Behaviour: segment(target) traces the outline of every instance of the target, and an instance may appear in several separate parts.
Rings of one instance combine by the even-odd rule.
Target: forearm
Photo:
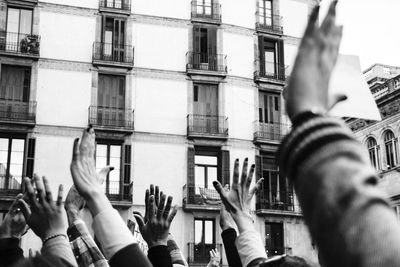
[[[230,267],[242,267],[242,266],[238,252],[235,243],[237,236],[236,231],[232,228],[231,228],[224,230],[221,234],[221,235],[223,242],[227,260]]]
[[[148,257],[150,261],[154,267],[172,267],[172,263],[170,254],[167,246],[154,246],[149,249],[148,253]]]
[[[0,266],[11,266],[13,265],[20,260],[24,259],[23,252],[23,251],[19,246],[20,239],[16,238],[0,238]]]
[[[43,245],[41,252],[43,256],[49,255],[51,257],[58,258],[68,263],[68,265],[73,266],[78,266],[71,248],[66,236],[57,236],[57,237],[47,240]]]
[[[314,118],[293,129],[290,136],[286,138],[281,147],[280,162],[281,168],[294,182],[297,193],[304,215],[312,236],[316,242],[327,266],[397,266],[400,262],[400,229],[396,218],[381,192],[376,189],[377,178],[374,170],[370,165],[368,156],[359,143],[353,139],[351,132],[339,122],[335,123],[333,119]]]

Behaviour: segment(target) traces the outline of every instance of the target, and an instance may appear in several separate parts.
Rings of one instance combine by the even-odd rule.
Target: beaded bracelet
[[[64,234],[54,234],[56,235],[52,235],[47,237],[43,239],[42,244],[43,245],[48,241],[51,239],[55,238],[59,236],[64,236],[66,238],[68,237]]]

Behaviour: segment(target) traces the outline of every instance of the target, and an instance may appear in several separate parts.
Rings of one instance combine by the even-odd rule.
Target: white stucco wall
[[[85,1],[79,0],[41,0],[40,2],[50,3],[54,4],[71,6],[88,8],[97,9],[99,6],[99,0],[83,0]]]
[[[133,12],[139,14],[155,16],[164,17],[169,17],[183,19],[190,19],[191,1],[173,0],[165,0],[161,1],[155,0],[135,0],[132,4],[132,8]]]
[[[243,27],[250,28],[255,28],[255,23],[256,1],[254,0],[245,1],[235,0],[220,0],[222,15],[222,22],[226,24],[231,24]]]
[[[224,43],[223,53],[227,55],[227,63],[229,75],[235,76],[239,76],[247,78],[252,78],[254,69],[254,37],[252,36],[243,35],[224,32],[223,35],[223,45]]]
[[[308,16],[308,6],[307,1],[297,0],[280,0],[279,4],[280,6],[280,14],[283,18],[283,26],[284,34],[287,35],[297,37],[302,37],[305,28],[307,24]]]

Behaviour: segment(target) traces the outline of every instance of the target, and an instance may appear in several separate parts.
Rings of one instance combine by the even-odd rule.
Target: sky
[[[382,0],[378,1],[366,0],[340,0],[337,8],[338,16],[338,23],[344,26],[343,38],[340,50],[341,54],[359,55],[363,71],[375,63],[380,63],[389,65],[400,66],[400,23],[399,19],[400,5],[400,0]],[[331,1],[329,0],[322,0],[320,16],[323,18]]]

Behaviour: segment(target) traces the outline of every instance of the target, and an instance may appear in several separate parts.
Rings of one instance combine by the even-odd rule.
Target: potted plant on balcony
[[[37,54],[39,53],[39,47],[40,45],[39,40],[39,36],[37,35],[32,34],[28,35],[20,41],[20,50],[22,53]]]

